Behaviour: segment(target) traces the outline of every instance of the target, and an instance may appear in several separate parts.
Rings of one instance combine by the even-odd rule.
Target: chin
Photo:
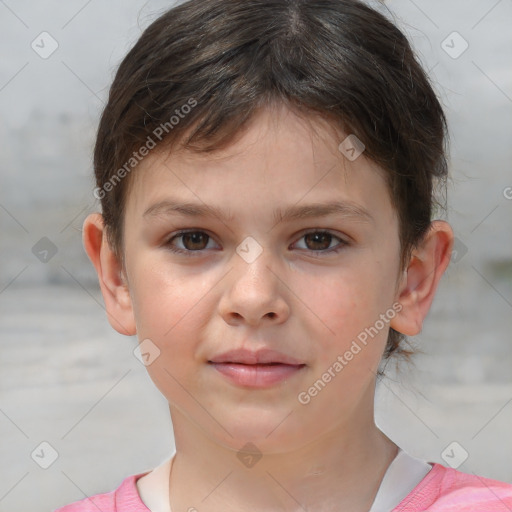
[[[237,416],[228,415],[224,416],[223,426],[226,430],[219,428],[213,431],[209,428],[205,429],[209,438],[228,448],[238,452],[248,443],[255,446],[260,452],[273,453],[282,453],[297,449],[307,444],[307,434],[304,430],[304,426],[297,422],[297,418],[293,419],[292,408],[278,414],[257,410],[251,415],[246,412]],[[312,432],[311,440],[315,437]]]

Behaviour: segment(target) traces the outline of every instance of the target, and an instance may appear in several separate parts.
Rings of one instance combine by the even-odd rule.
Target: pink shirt
[[[419,483],[391,512],[512,512],[512,484],[502,482],[470,474],[463,473],[436,463],[431,463],[432,469]],[[128,476],[116,490],[105,494],[99,494],[76,502],[58,509],[53,512],[121,512],[151,512],[141,500],[136,487],[136,480],[149,472]]]

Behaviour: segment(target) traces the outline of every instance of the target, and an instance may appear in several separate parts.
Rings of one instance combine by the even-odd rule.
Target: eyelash
[[[206,249],[197,250],[195,251],[176,248],[171,245],[172,241],[187,234],[198,233],[206,235],[210,241],[213,238],[205,232],[200,230],[183,230],[173,235],[164,245],[167,249],[174,253],[181,254],[193,257],[193,253],[201,254]],[[342,239],[333,233],[327,230],[314,229],[301,234],[299,240],[307,235],[320,233],[321,234],[327,234],[335,239],[339,240],[339,244],[333,248],[324,250],[318,250],[302,249],[317,254],[326,254],[337,253],[343,249],[344,247],[350,245],[347,241]]]

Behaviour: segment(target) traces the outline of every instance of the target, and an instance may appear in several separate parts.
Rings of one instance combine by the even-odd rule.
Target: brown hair
[[[119,66],[99,125],[94,154],[94,170],[108,239],[117,256],[123,261],[123,216],[130,171],[146,148],[165,141],[165,146],[180,140],[184,149],[207,153],[225,147],[242,131],[257,109],[277,101],[307,115],[317,115],[336,123],[346,134],[354,134],[365,144],[365,155],[385,170],[391,200],[399,218],[401,251],[400,269],[406,268],[412,250],[428,230],[433,209],[438,203],[434,194],[436,183],[444,184],[447,174],[446,147],[448,131],[444,113],[427,77],[403,33],[382,14],[357,0],[190,0],[165,12],[147,28]],[[400,353],[406,357],[413,353],[402,348],[403,334],[391,329],[384,354],[386,360],[393,353]]]

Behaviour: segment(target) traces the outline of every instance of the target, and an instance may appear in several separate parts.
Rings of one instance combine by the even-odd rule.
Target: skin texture
[[[413,254],[407,270],[399,273],[400,248],[398,222],[381,170],[363,155],[350,162],[337,148],[344,137],[315,118],[306,121],[283,107],[261,110],[238,140],[225,150],[207,156],[183,152],[153,152],[134,170],[124,220],[124,270],[107,244],[101,214],[91,214],[84,223],[84,246],[96,269],[111,325],[119,332],[151,340],[161,353],[147,368],[151,378],[169,402],[177,450],[170,479],[170,503],[174,511],[195,507],[199,510],[331,510],[360,511],[369,509],[385,472],[397,452],[397,446],[376,427],[373,416],[376,375],[390,327],[411,336],[420,332],[440,279],[449,263],[454,233],[445,221],[434,221],[427,236]],[[298,359],[307,365],[288,379],[266,389],[248,389],[231,383],[207,362],[224,351],[241,347],[256,350],[265,346]],[[351,345],[357,336],[396,304],[402,309],[305,405],[296,397],[311,387]],[[333,201],[351,202],[368,211],[370,219],[345,214],[281,221],[273,216],[274,210]],[[221,208],[231,219],[160,214],[143,216],[148,207],[169,199]],[[249,441],[263,454],[255,465],[246,468],[236,454]],[[263,251],[249,264],[236,249],[250,235]],[[193,240],[173,236],[183,228],[206,233]],[[304,236],[311,230],[329,231],[331,237]],[[141,496],[148,480],[151,473],[139,481]],[[174,254],[168,245],[185,250],[188,254]],[[339,252],[325,252],[338,246]]]

